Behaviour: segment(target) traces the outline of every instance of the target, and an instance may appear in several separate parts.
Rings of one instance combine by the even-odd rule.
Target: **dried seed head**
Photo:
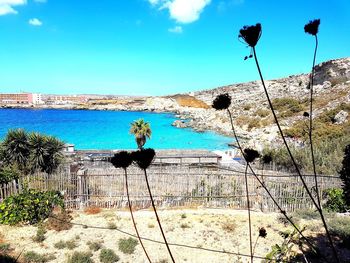
[[[141,169],[146,169],[150,166],[153,161],[155,156],[155,152],[154,149],[148,148],[147,149],[143,149],[136,151],[132,153],[132,158]]]
[[[133,161],[132,157],[130,153],[125,151],[123,151],[116,153],[111,159],[111,163],[112,163],[114,167],[119,168],[126,168],[131,165],[132,161]]]
[[[256,46],[257,43],[261,36],[262,30],[261,24],[259,23],[255,24],[257,25],[248,26],[244,26],[239,32],[239,38],[241,39],[252,48]]]
[[[211,106],[217,110],[221,110],[228,109],[231,103],[231,96],[229,94],[225,93],[226,94],[221,94],[217,96],[214,100]]]
[[[260,227],[262,228],[259,228],[259,237],[265,238],[267,236],[267,232],[265,228],[264,227]]]
[[[244,157],[246,161],[246,162],[250,163],[254,161],[256,158],[260,157],[260,155],[257,151],[253,149],[247,148],[248,149],[244,149]]]
[[[318,32],[318,30],[320,23],[320,19],[314,19],[316,20],[309,21],[309,23],[304,26],[304,29],[305,33],[312,34],[310,35],[316,36]]]

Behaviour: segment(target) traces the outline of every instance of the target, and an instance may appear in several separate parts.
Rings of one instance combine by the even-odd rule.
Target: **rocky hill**
[[[278,142],[277,129],[273,121],[263,88],[260,81],[254,81],[250,82],[234,84],[213,89],[190,93],[195,98],[210,105],[216,96],[223,93],[227,93],[231,95],[232,99],[232,104],[230,108],[234,117],[234,122],[239,135],[246,138],[257,147],[262,144],[269,144],[274,142]],[[350,58],[344,58],[328,61],[320,64],[315,67],[315,80],[314,84],[315,98],[314,104],[315,116],[326,110],[334,109],[342,103],[350,103]],[[276,109],[283,128],[288,128],[294,121],[302,119],[303,111],[308,111],[309,89],[309,74],[302,74],[300,75],[293,75],[279,79],[266,81],[267,88],[270,96]],[[200,130],[214,130],[226,134],[231,134],[231,130],[229,120],[226,112],[220,112],[212,109],[208,110],[200,109],[195,110],[189,108],[180,110],[181,117],[189,119],[189,122],[176,122],[179,127],[190,126]],[[346,111],[342,116],[341,122],[350,120]]]

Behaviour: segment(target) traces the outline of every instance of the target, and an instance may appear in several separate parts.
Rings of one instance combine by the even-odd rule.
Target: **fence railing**
[[[159,164],[150,166],[147,172],[152,192],[157,205],[165,207],[201,205],[211,207],[225,207],[242,209],[247,208],[245,189],[244,172],[216,166],[194,165],[179,165]],[[124,171],[120,169],[116,169],[108,163],[102,167],[92,166],[80,169],[77,173],[71,173],[69,169],[62,169],[57,173],[52,175],[42,174],[37,174],[21,178],[18,186],[14,182],[0,187],[1,191],[0,201],[7,196],[17,193],[21,191],[21,185],[40,190],[56,190],[62,192],[65,197],[65,203],[68,208],[77,209],[89,206],[95,206],[108,208],[127,207]],[[258,175],[268,188],[284,210],[289,211],[305,208],[314,208],[311,201],[297,176],[291,174],[271,173],[266,172]],[[147,190],[143,171],[132,165],[128,170],[129,193],[134,207],[145,208],[150,206],[150,201]],[[259,184],[253,175],[248,174],[248,184],[250,199],[250,207],[257,210],[268,211],[277,211],[273,202]],[[341,186],[341,180],[335,176],[318,176],[320,193],[322,197],[325,189]],[[305,180],[308,186],[313,189],[314,183],[314,176],[305,176]]]

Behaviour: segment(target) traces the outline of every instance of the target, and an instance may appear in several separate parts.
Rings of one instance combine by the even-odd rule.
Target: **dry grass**
[[[176,95],[175,98],[178,104],[183,107],[201,108],[207,109],[211,107],[204,102],[192,96],[186,95]]]
[[[222,226],[222,229],[226,232],[228,232],[233,233],[235,231],[236,227],[237,227],[235,223],[233,222],[225,221],[227,222],[223,222],[221,226]]]
[[[84,209],[84,213],[88,214],[89,215],[93,215],[101,213],[102,209],[100,207],[96,207],[92,206],[91,207],[87,207]]]

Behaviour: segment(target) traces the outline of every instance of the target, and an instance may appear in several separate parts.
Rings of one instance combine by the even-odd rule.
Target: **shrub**
[[[39,254],[33,251],[28,251],[23,255],[24,261],[26,263],[43,263],[48,262],[56,258],[55,257],[55,256],[51,254],[50,255],[46,254]]]
[[[6,243],[0,243],[0,254],[7,254],[10,250],[10,244]]]
[[[183,219],[187,218],[187,216],[184,212],[182,215],[181,213],[181,218]]]
[[[180,227],[183,229],[191,228],[190,227],[190,225],[186,223],[181,223]]]
[[[303,110],[303,105],[297,100],[292,98],[286,97],[282,98],[275,98],[272,103],[273,103],[274,109],[280,112],[284,112],[297,113]]]
[[[266,117],[270,115],[270,110],[265,109],[261,108],[257,110],[256,109],[255,115],[256,115],[262,118]]]
[[[109,222],[108,224],[108,228],[112,230],[117,229],[117,225],[113,222]]]
[[[100,253],[99,260],[100,258],[101,263],[111,263],[118,262],[120,259],[118,255],[116,255],[116,254],[113,250],[109,249],[102,249]]]
[[[130,238],[127,239],[125,238],[119,240],[118,245],[119,250],[125,254],[133,254],[138,243],[139,242],[135,239],[130,237]]]
[[[8,166],[5,166],[0,168],[0,184],[6,184],[14,180],[16,180],[19,178],[20,174],[18,170],[16,168]]]
[[[74,252],[68,259],[67,263],[93,263],[93,260],[91,259],[92,255],[92,253],[90,252]]]
[[[72,216],[69,213],[69,212],[63,209],[59,209],[59,212],[55,212],[55,210],[53,211],[52,216],[49,217],[46,223],[46,228],[50,230],[60,231],[67,230],[71,229],[72,225],[70,222],[72,220]]]
[[[89,245],[90,250],[95,251],[97,251],[102,248],[102,246],[101,242],[94,242],[88,241],[90,242],[87,242],[88,247]]]
[[[54,247],[58,249],[62,249],[66,248],[70,250],[72,250],[78,246],[76,242],[76,240],[72,239],[73,240],[63,241],[62,240],[54,244]]]
[[[54,244],[54,247],[58,249],[62,249],[66,248],[66,243],[64,241],[60,240],[60,241]]]
[[[37,229],[36,235],[33,238],[34,241],[40,243],[44,241],[45,239],[45,235],[47,231],[46,230],[43,225],[39,225]]]
[[[260,126],[260,118],[256,117],[257,118],[250,118],[246,121],[248,121],[248,131],[249,131],[254,128],[259,128]]]
[[[227,232],[234,232],[236,228],[236,224],[233,222],[224,222],[222,225],[222,229]]]
[[[314,152],[316,165],[317,169],[317,173],[322,174],[334,175],[338,173],[341,168],[341,163],[342,161],[344,148],[346,144],[350,143],[350,137],[342,136],[344,137],[333,139],[328,139],[314,140]],[[280,148],[275,148],[271,149],[267,148],[264,149],[263,154],[271,154],[273,161],[276,165],[284,168],[294,172],[294,166],[290,159],[287,151],[284,146]],[[310,155],[309,149],[305,147],[301,148],[294,147],[290,147],[293,155],[295,158],[297,163],[302,171],[313,173],[313,168],[312,161]]]
[[[31,189],[29,189],[20,194],[14,195],[6,198],[0,205],[0,223],[12,225],[17,224],[21,222],[33,224],[40,222],[47,218],[50,214],[54,206],[59,206],[64,207],[63,198],[59,192],[51,191],[43,192]]]
[[[324,207],[327,211],[334,212],[344,212],[346,211],[346,207],[344,195],[343,190],[338,188],[332,188],[325,190],[324,194],[327,201]]]

